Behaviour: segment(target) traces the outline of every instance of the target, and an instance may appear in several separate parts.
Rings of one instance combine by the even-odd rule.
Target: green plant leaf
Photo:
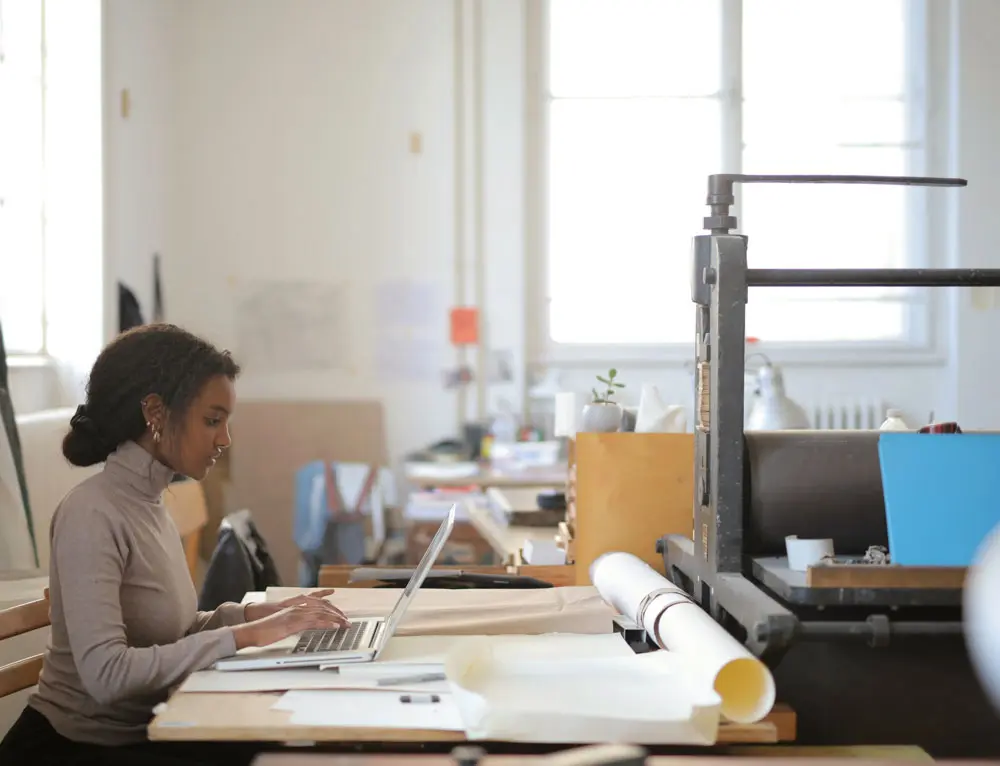
[[[625,386],[626,385],[621,383],[615,382],[613,382],[612,385],[618,388],[624,388]]]
[[[613,378],[617,376],[617,369],[613,368],[612,367],[609,371],[609,374],[612,379]]]
[[[601,376],[596,376],[599,382],[601,382],[605,384],[606,385],[610,385],[611,381]]]

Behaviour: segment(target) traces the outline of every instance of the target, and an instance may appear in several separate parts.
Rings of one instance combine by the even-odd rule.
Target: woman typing
[[[235,382],[240,370],[228,353],[173,325],[146,325],[122,334],[102,351],[91,372],[85,404],[78,408],[62,445],[65,458],[78,467],[105,463],[102,471],[82,481],[62,500],[52,519],[50,576],[51,634],[37,691],[0,746],[0,763],[77,763],[214,764],[247,762],[250,754],[229,746],[195,747],[147,741],[146,728],[154,709],[183,678],[247,647],[267,645],[307,629],[339,627],[347,618],[319,594],[274,604],[224,604],[212,612],[199,612],[180,537],[160,498],[176,473],[200,481],[230,445],[229,422],[235,408]]]

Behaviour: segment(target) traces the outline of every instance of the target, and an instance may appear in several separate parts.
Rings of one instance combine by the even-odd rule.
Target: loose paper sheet
[[[444,681],[415,683],[411,681],[387,686],[378,686],[379,679],[408,677],[428,673],[443,672],[447,653],[467,638],[460,636],[413,636],[409,637],[394,637],[376,662],[348,664],[336,669],[321,670],[314,668],[254,670],[250,671],[200,671],[189,676],[179,688],[180,692],[194,693],[203,692],[266,692],[296,690],[344,689],[433,692],[449,692],[451,687]],[[537,636],[498,636],[494,649],[497,655],[525,660],[586,659],[606,659],[633,655],[632,651],[619,634],[585,635],[552,634]],[[268,647],[243,650],[241,655],[278,647],[294,647],[295,640],[289,639]]]
[[[736,640],[683,591],[638,558],[628,553],[615,552],[603,555],[594,561],[590,569],[591,579],[603,597],[619,611],[643,625],[649,636],[661,647],[682,658],[708,689],[713,687],[722,699],[721,713],[728,719],[738,723],[755,723],[769,714],[775,702],[775,684],[769,669]]]
[[[397,635],[483,635],[564,633],[597,634],[612,633],[614,612],[593,586],[522,590],[480,589],[457,590],[441,589],[422,589],[416,595],[397,631]],[[329,599],[352,618],[384,616],[388,614],[398,599],[401,589],[357,588],[338,589]],[[270,588],[267,592],[267,601],[279,601],[310,590],[295,588]]]
[[[468,638],[452,649],[444,666],[469,739],[559,743],[713,744],[718,736],[720,697],[687,670],[683,658],[665,651],[598,659],[530,659],[504,652],[493,637]]]
[[[448,346],[446,340],[445,313],[447,302],[440,284],[433,282],[420,282],[403,278],[394,278],[376,285],[371,304],[373,313],[371,326],[375,327],[373,348],[375,372],[379,379],[388,383],[423,382],[438,382],[448,361]]]
[[[349,293],[344,285],[324,283],[320,281],[263,281],[238,285],[235,300],[235,314],[237,333],[237,350],[240,361],[248,371],[326,371],[347,368],[350,364],[349,349],[346,341],[351,335],[347,314]]]
[[[295,725],[347,728],[368,728],[461,731],[465,727],[451,694],[438,694],[436,702],[404,702],[404,695],[387,691],[344,691],[333,694],[321,691],[288,691],[272,708],[291,712],[291,723]],[[421,698],[426,695],[408,695],[412,698]]]

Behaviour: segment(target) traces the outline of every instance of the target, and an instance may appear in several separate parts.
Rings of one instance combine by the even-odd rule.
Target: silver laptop
[[[296,646],[237,655],[218,661],[213,667],[221,671],[325,666],[375,661],[385,647],[442,550],[454,527],[457,505],[452,505],[388,617],[364,618],[352,621],[349,625],[338,629],[304,631],[300,636]]]

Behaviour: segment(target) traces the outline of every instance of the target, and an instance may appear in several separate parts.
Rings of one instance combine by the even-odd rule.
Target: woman
[[[221,745],[214,749],[147,742],[146,727],[154,709],[186,676],[244,648],[267,645],[307,629],[337,627],[347,623],[345,616],[323,598],[329,591],[276,604],[224,604],[213,612],[196,612],[196,596],[177,531],[160,498],[175,473],[201,480],[231,443],[228,425],[235,406],[234,382],[240,370],[229,354],[173,325],[146,325],[124,333],[103,350],[91,371],[85,404],[78,408],[63,442],[63,454],[74,466],[105,464],[103,470],[80,483],[61,502],[52,519],[50,576],[51,632],[38,689],[0,746],[0,763],[240,763],[249,755]]]

